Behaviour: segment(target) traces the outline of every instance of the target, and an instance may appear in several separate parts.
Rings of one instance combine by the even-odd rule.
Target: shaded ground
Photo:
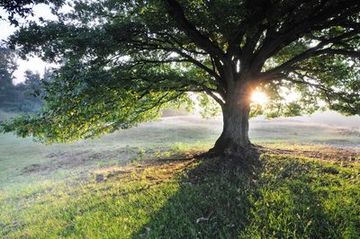
[[[359,211],[359,207],[355,205],[360,201],[350,197],[359,195],[359,191],[356,187],[346,186],[341,179],[334,179],[333,175],[340,175],[346,178],[359,177],[358,173],[352,174],[342,170],[333,165],[324,164],[297,158],[291,158],[266,154],[262,156],[261,164],[251,169],[242,165],[227,164],[219,159],[212,161],[201,161],[186,171],[186,175],[181,178],[179,189],[170,197],[162,208],[152,215],[149,222],[134,234],[132,234],[131,238],[294,238],[339,238],[343,237],[356,238],[360,235],[358,227],[360,220],[355,216]],[[343,208],[337,208],[340,198],[335,198],[340,196],[347,202],[342,204]],[[359,181],[353,181],[359,187]],[[342,192],[336,190],[343,187]],[[327,208],[330,204],[332,209]]]

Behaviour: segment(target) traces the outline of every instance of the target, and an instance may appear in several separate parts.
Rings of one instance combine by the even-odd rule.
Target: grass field
[[[42,145],[29,139],[20,139],[8,134],[0,136],[0,238],[360,238],[360,158],[359,154],[360,136],[358,130],[297,121],[277,120],[273,121],[257,120],[251,122],[251,136],[254,142],[265,147],[260,164],[245,170],[246,164],[218,159],[208,160],[192,156],[208,149],[219,134],[221,127],[219,120],[201,120],[195,117],[182,116],[165,118],[159,121],[145,124],[139,127],[105,136],[99,139],[84,141],[68,145]]]

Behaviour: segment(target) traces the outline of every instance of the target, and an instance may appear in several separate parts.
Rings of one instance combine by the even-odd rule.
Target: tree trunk
[[[219,137],[214,146],[210,151],[210,153],[219,154],[230,156],[234,156],[243,158],[246,157],[253,156],[256,151],[250,141],[248,133],[249,129],[250,98],[251,91],[249,87],[243,86],[237,87],[235,89],[228,92],[226,102],[222,107],[223,119],[223,130],[220,137]]]

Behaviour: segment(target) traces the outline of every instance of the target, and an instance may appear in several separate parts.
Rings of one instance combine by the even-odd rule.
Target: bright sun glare
[[[269,100],[267,95],[264,92],[260,91],[254,91],[251,96],[251,101],[256,104],[264,105],[269,102],[267,101]]]

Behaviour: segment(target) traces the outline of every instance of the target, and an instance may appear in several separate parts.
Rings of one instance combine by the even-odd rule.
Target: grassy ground
[[[291,125],[258,122],[258,127],[251,128],[254,140],[266,147],[261,158],[262,163],[244,171],[245,165],[219,159],[195,159],[193,155],[206,150],[217,135],[220,127],[214,120],[202,121],[186,117],[178,117],[149,124],[94,140],[68,145],[56,145],[46,146],[35,143],[28,139],[22,140],[10,135],[0,135],[0,238],[360,238],[360,168],[358,148],[360,140],[356,133],[334,128],[304,125]],[[318,140],[343,148],[311,144]]]

